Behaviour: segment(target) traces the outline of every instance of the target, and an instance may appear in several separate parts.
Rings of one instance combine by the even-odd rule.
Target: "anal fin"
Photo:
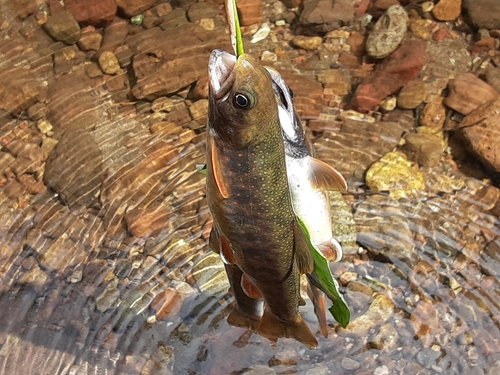
[[[318,320],[320,331],[322,335],[326,338],[328,337],[328,327],[326,319],[325,296],[323,292],[312,284],[308,283],[307,293],[313,304],[314,308],[314,312]]]
[[[319,190],[323,190],[328,191],[328,190],[337,191],[347,191],[347,183],[341,173],[334,168],[328,164],[318,159],[310,157],[310,177],[312,186],[313,186]]]
[[[279,319],[270,311],[269,307],[266,307],[258,328],[258,333],[272,341],[282,337],[293,338],[305,345],[310,349],[313,349],[317,347],[318,343],[316,339],[307,324],[299,314],[298,314],[293,322],[286,322]]]
[[[260,322],[260,319],[249,316],[241,312],[238,306],[233,306],[232,310],[227,319],[228,324],[234,327],[236,327],[248,329],[256,333]]]

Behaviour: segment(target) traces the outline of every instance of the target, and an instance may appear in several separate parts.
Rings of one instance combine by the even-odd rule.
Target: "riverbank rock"
[[[484,103],[494,100],[499,96],[499,93],[492,87],[471,73],[466,73],[456,77],[454,80],[450,81],[448,86],[449,94],[444,100],[445,105],[464,115],[467,115]]]
[[[463,8],[465,9],[473,24],[479,28],[492,29],[500,29],[500,2],[496,0],[463,0]]]
[[[65,0],[65,6],[67,11],[71,13],[77,22],[92,25],[102,25],[112,21],[116,14],[117,10],[117,6],[115,0]]]
[[[81,35],[81,31],[77,21],[75,19],[72,14],[66,11],[61,11],[47,18],[47,22],[43,26],[46,32],[53,38],[58,41],[61,41],[67,44],[73,44],[77,43]]]
[[[116,3],[119,9],[129,17],[132,17],[142,13],[156,4],[157,0],[116,0]]]
[[[402,41],[408,27],[408,15],[402,6],[398,5],[392,5],[387,11],[377,22],[374,29],[367,38],[366,45],[366,50],[369,55],[376,58],[383,58],[395,51]]]
[[[460,125],[464,136],[468,143],[469,148],[485,163],[493,168],[496,172],[500,173],[500,150],[498,145],[500,144],[500,97],[495,100],[484,104],[480,106],[466,117]]]
[[[240,21],[241,26],[247,26],[255,24],[260,22],[262,18],[263,2],[262,0],[248,0],[243,2],[238,2],[238,10]]]

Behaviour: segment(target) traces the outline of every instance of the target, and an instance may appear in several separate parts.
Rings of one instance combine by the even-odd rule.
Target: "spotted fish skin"
[[[209,65],[209,110],[207,132],[207,199],[214,222],[211,238],[211,248],[220,254],[229,269],[228,276],[237,304],[234,321],[240,313],[240,322],[256,329],[263,336],[275,341],[281,337],[292,337],[312,348],[317,347],[317,341],[297,310],[302,301],[299,288],[300,274],[312,272],[313,265],[306,239],[297,222],[292,206],[286,171],[284,147],[278,113],[277,102],[270,77],[266,70],[249,55],[242,55],[235,61],[220,51],[213,51]],[[262,317],[251,303],[248,298],[265,302]]]

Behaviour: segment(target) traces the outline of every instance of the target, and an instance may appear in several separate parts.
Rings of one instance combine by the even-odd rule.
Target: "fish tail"
[[[324,293],[320,289],[309,283],[308,282],[308,287],[307,291],[308,295],[312,302],[314,307],[314,312],[318,320],[320,331],[322,335],[326,338],[328,337],[328,327],[326,318],[325,297]]]
[[[228,324],[234,327],[236,327],[248,329],[254,332],[257,332],[260,320],[260,317],[252,317],[245,314],[236,306],[233,306],[233,308],[227,319]]]
[[[266,305],[266,307],[258,328],[258,333],[274,342],[275,340],[282,337],[293,338],[305,345],[310,349],[313,349],[317,347],[318,343],[316,339],[307,324],[298,313],[293,322],[286,322],[281,320],[274,315]]]

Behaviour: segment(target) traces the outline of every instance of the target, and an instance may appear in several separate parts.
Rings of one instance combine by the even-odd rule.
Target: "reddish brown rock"
[[[425,42],[417,40],[409,40],[404,42],[400,47],[381,63],[377,65],[373,73],[365,78],[356,91],[350,104],[357,110],[363,112],[374,110],[381,100],[394,93],[399,89],[410,81],[416,78],[426,61],[426,46]]]
[[[316,32],[328,32],[333,30],[345,23],[348,23],[352,21],[354,17],[354,5],[352,0],[304,0],[303,5],[303,9],[299,21],[301,25]]]
[[[242,1],[237,3],[238,7],[238,11],[240,18],[240,24],[243,26],[247,26],[255,24],[261,21],[262,17],[262,0],[248,0]]]
[[[91,51],[89,50],[98,51],[101,46],[102,36],[100,33],[93,31],[95,32],[88,32],[83,34],[77,43],[78,47],[83,51]]]
[[[460,75],[450,82],[448,86],[449,90],[449,95],[445,98],[444,103],[447,106],[464,115],[468,115],[474,110],[482,104],[498,98],[499,94],[495,89],[471,73],[466,73],[461,75]]]
[[[142,13],[156,4],[157,0],[115,0],[118,7],[126,16],[131,17],[135,16]]]
[[[221,28],[212,31],[208,31],[199,26],[193,24],[189,24],[177,30],[177,38],[171,38],[168,30],[153,38],[147,38],[137,46],[139,53],[134,57],[133,66],[137,82],[132,91],[133,95],[138,99],[153,100],[161,96],[176,93],[202,78],[207,78],[207,62],[212,50],[218,48],[230,50],[227,36]]]
[[[151,305],[151,309],[155,312],[156,318],[159,320],[165,320],[170,317],[178,313],[182,305],[185,295],[180,293],[172,288],[167,288],[166,290],[156,296]]]
[[[65,0],[64,3],[67,11],[71,13],[77,22],[84,24],[97,25],[103,25],[113,20],[117,11],[117,6],[115,0]]]
[[[469,16],[471,21],[479,28],[494,29],[500,29],[500,2],[497,0],[463,0],[463,6]]]
[[[377,18],[381,16],[393,5],[401,5],[399,1],[397,0],[375,0],[369,7],[367,11],[370,14]]]
[[[165,224],[168,220],[171,213],[166,207],[159,206],[155,207],[149,207],[145,209],[134,209],[126,213],[125,219],[129,232],[136,237],[148,237],[152,235],[158,234],[165,228]]]
[[[475,43],[474,44],[472,48],[472,53],[475,54],[483,54],[495,49],[497,45],[497,39],[491,37],[487,37],[480,40]]]
[[[498,146],[500,143],[500,97],[495,100],[481,105],[467,116],[465,118],[460,125],[464,136],[468,143],[469,148],[487,165],[493,168],[496,172],[500,173],[500,149]]]
[[[104,29],[103,41],[98,54],[99,55],[106,51],[114,52],[114,50],[124,42],[127,37],[128,33],[128,21],[117,17]]]
[[[0,80],[2,83],[0,86],[0,110],[2,109],[8,112],[20,113],[35,103],[42,89],[42,82],[38,82],[37,80],[29,70],[18,68],[7,68],[0,71]]]
[[[305,75],[298,75],[288,71],[280,71],[281,75],[294,92],[295,103],[295,107],[300,117],[304,119],[317,118],[322,110],[323,88],[321,83]]]

